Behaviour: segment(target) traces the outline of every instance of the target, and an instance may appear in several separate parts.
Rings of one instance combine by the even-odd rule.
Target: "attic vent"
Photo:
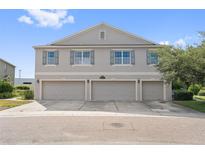
[[[100,40],[105,40],[105,31],[100,31]]]

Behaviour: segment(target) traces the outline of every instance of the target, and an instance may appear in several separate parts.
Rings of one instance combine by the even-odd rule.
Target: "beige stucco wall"
[[[132,35],[128,35],[125,33],[116,29],[103,24],[102,24],[95,27],[80,33],[80,35],[76,35],[73,37],[69,37],[65,39],[59,41],[54,44],[59,45],[66,45],[71,44],[73,45],[78,44],[149,44],[151,43],[143,39],[134,37]],[[105,33],[105,40],[100,40],[99,37],[100,39],[99,35],[100,31],[104,31]]]
[[[156,72],[156,70],[153,66],[149,65],[147,65],[147,58],[146,56],[147,48],[124,48],[125,49],[133,49],[135,52],[135,65],[125,66],[120,66],[110,65],[110,50],[114,49],[116,48],[82,48],[85,49],[90,49],[94,50],[95,54],[95,65],[87,66],[80,66],[70,65],[70,51],[76,48],[69,48],[65,49],[37,49],[36,52],[35,70],[37,73],[40,72]],[[42,51],[53,51],[58,50],[59,52],[59,65],[53,66],[42,65]],[[124,49],[123,48],[119,48],[122,49]]]

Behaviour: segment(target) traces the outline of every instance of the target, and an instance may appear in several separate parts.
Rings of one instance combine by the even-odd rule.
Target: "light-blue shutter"
[[[115,54],[114,56],[115,52],[111,50],[110,53],[110,64],[113,65],[114,64],[114,60],[115,56]]]
[[[47,64],[47,51],[43,51],[42,56],[42,64],[45,65]]]
[[[135,51],[133,49],[131,52],[131,64],[134,65],[135,63]]]
[[[74,51],[70,51],[70,64],[73,65],[74,63]]]
[[[95,62],[95,58],[94,55],[95,57],[93,49],[90,54],[91,54],[91,63],[93,66]]]

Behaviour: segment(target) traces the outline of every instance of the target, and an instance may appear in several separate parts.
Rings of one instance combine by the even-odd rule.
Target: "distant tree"
[[[159,58],[159,64],[157,65],[156,66],[159,71],[163,74],[163,79],[164,79],[169,82],[171,81],[175,81],[179,80],[183,82],[184,82],[187,87],[192,84],[203,84],[205,80],[205,41],[202,41],[200,44],[194,47],[192,46],[187,47],[186,49],[178,48],[171,46],[166,46],[158,50]]]

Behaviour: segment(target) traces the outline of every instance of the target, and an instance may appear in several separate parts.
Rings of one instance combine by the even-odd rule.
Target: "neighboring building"
[[[15,70],[15,66],[12,64],[0,58],[0,80],[7,80],[11,82],[13,84],[14,84]]]
[[[15,78],[15,86],[20,85],[24,85],[33,86],[35,81],[35,79],[31,78]]]
[[[131,101],[156,100],[163,100],[161,101],[171,100],[171,86],[161,79],[161,74],[155,69],[154,65],[158,63],[158,57],[155,50],[161,46],[143,38],[123,31],[103,23],[96,26],[92,27],[73,35],[64,38],[47,45],[38,46],[34,46],[35,52],[35,99],[42,100],[75,100],[98,101],[118,100],[122,101],[126,100]]]

